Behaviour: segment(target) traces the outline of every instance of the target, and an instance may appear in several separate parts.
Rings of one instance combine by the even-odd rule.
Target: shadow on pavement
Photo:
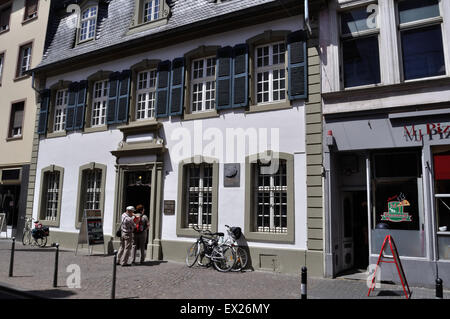
[[[68,291],[56,289],[50,289],[48,290],[38,290],[26,291],[26,293],[32,295],[36,296],[40,298],[51,299],[66,298],[70,296],[77,294],[71,291]]]

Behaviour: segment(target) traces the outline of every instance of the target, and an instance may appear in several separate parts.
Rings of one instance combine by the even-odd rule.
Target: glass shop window
[[[436,154],[434,157],[434,167],[435,189],[435,203],[436,213],[437,227],[437,231],[442,232],[450,232],[450,152],[440,154]]]
[[[421,158],[419,152],[392,152],[390,153],[384,153],[374,154],[372,164],[372,172],[373,176],[372,180],[373,202],[373,222],[372,224],[375,229],[406,230],[419,231],[423,225],[420,195],[422,173],[420,164]]]

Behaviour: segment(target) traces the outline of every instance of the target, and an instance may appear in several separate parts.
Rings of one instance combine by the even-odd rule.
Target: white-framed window
[[[56,92],[55,105],[54,128],[54,132],[62,131],[65,130],[66,118],[66,110],[68,99],[68,89],[62,89],[64,90],[59,90]]]
[[[44,217],[46,221],[56,221],[57,219],[59,198],[60,194],[59,193],[60,189],[59,185],[60,181],[60,171],[55,171],[53,172],[46,172],[44,177],[45,183],[45,198]]]
[[[156,70],[147,70],[138,73],[138,79],[136,95],[137,96],[136,105],[136,120],[151,119],[155,117],[156,86],[157,72]]]
[[[95,36],[96,30],[97,16],[98,10],[96,6],[93,6],[86,9],[82,12],[81,17],[79,35],[79,42],[81,42],[89,40],[94,38]]]
[[[446,71],[443,43],[443,19],[440,12],[439,0],[402,0],[397,2],[398,23],[398,29],[399,41],[401,49],[402,69],[403,79],[407,80],[445,75]]]
[[[259,46],[255,48],[255,70],[256,78],[255,85],[257,104],[277,102],[286,100],[286,76],[285,53],[286,52],[285,43],[281,42],[279,43],[275,43]]]
[[[93,91],[92,110],[92,124],[91,122],[92,127],[105,125],[106,113],[107,106],[108,100],[108,94],[109,80],[101,80],[103,81],[98,81],[94,83]]]
[[[17,77],[25,76],[25,72],[29,70],[31,66],[31,62],[32,44],[30,43],[31,44],[27,44],[20,47],[19,58],[18,68],[17,73]]]
[[[84,194],[82,206],[85,209],[100,209],[100,201],[102,189],[102,169],[88,169],[83,171],[83,179],[84,183],[82,191]]]
[[[264,174],[262,169],[265,165],[258,161],[254,166],[255,188],[254,197],[256,213],[256,231],[259,232],[282,233],[287,233],[287,220],[288,194],[287,171],[286,160],[278,159],[278,171],[271,174],[264,172]]]
[[[160,1],[162,0],[149,0],[151,1],[146,1],[144,2],[143,19],[143,23],[156,20],[159,18],[161,9],[160,6]]]
[[[191,228],[195,225],[203,229],[211,229],[213,190],[213,164],[202,163],[200,164],[189,164],[186,169],[187,175],[186,174],[187,195],[186,193],[187,201],[186,200],[187,208],[187,227]]]
[[[208,111],[215,109],[216,62],[216,57],[207,57],[202,59],[192,60],[191,83],[191,111],[192,113]]]
[[[344,88],[378,84],[381,80],[379,44],[380,32],[378,22],[378,13],[375,8],[377,4],[372,4],[369,6],[360,7],[346,11],[340,12],[340,26],[341,66],[341,81]]]

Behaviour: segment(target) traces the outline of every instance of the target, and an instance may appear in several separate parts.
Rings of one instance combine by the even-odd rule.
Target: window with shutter
[[[233,75],[232,98],[232,104],[233,108],[238,107],[244,107],[248,105],[248,49],[247,44],[238,44],[233,49],[233,66],[232,71]]]
[[[49,110],[50,100],[50,90],[46,89],[47,90],[42,91],[40,95],[41,100],[40,105],[40,109],[38,125],[38,134],[45,134],[47,130],[47,123]]]
[[[107,116],[107,124],[112,124],[116,123],[117,102],[119,85],[119,80],[120,74],[119,72],[115,72],[110,75],[109,80],[109,93],[108,98],[107,113],[106,118]]]
[[[116,123],[123,123],[128,121],[129,97],[130,93],[130,89],[131,71],[129,70],[125,70],[120,74],[119,81],[119,87],[117,104],[117,108]]]
[[[231,84],[232,70],[232,59],[233,51],[232,47],[228,46],[219,49],[217,55],[217,71],[216,88],[217,92],[216,97],[216,101],[217,109],[225,109],[231,107],[232,88]]]
[[[307,98],[307,48],[306,43],[307,39],[307,35],[306,31],[300,30],[289,34],[287,42],[288,44],[289,73],[289,100],[298,99],[303,99]]]
[[[156,118],[163,117],[167,117],[169,114],[168,110],[169,96],[170,71],[171,65],[171,61],[163,61],[158,64],[157,84],[156,97],[157,95],[156,102]]]
[[[184,64],[184,58],[176,58],[172,63],[171,77],[170,96],[169,107],[170,105],[170,115],[172,116],[181,115],[183,110],[184,92],[184,75],[185,71]]]

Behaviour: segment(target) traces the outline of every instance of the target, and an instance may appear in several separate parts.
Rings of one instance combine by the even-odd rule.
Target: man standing
[[[145,246],[147,234],[147,231],[149,227],[149,222],[147,217],[144,213],[144,209],[143,205],[137,205],[136,208],[135,220],[134,221],[136,225],[133,238],[133,254],[132,252],[133,260],[133,265],[135,262],[136,254],[136,250],[139,249],[140,251],[140,263],[142,264],[145,260]]]
[[[133,231],[135,228],[134,218],[134,214],[135,208],[132,206],[128,206],[125,213],[122,214],[121,233],[121,241],[119,250],[118,255],[118,260],[122,267],[129,266],[128,261],[132,249],[133,239]]]

